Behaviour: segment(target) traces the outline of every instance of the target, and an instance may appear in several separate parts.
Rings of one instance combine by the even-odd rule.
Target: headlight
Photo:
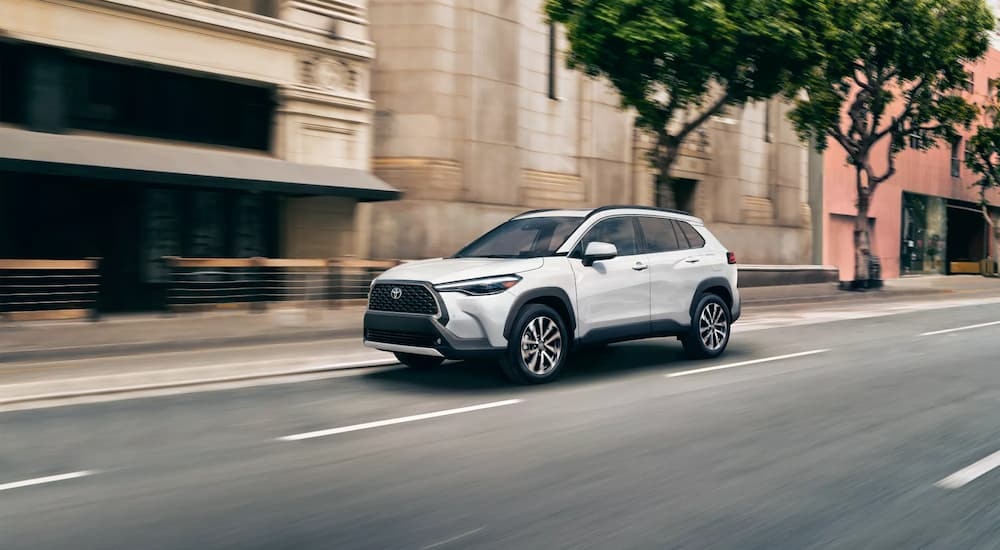
[[[491,277],[435,285],[435,289],[440,292],[459,292],[470,295],[476,296],[498,294],[516,285],[522,278],[516,275],[509,275],[505,276]]]

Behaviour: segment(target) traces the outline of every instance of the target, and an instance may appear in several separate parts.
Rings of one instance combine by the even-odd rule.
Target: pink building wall
[[[951,144],[941,143],[936,148],[923,152],[908,149],[897,155],[895,175],[879,186],[873,196],[870,215],[874,220],[873,251],[882,260],[882,276],[886,279],[898,278],[900,274],[900,243],[902,232],[902,195],[904,191],[937,197],[978,202],[978,194],[972,185],[977,178],[963,165],[959,179],[951,177]],[[852,280],[854,276],[853,228],[857,195],[854,168],[846,164],[846,155],[841,146],[831,139],[823,156],[823,256],[825,264],[839,267],[841,280]],[[989,79],[1000,77],[1000,51],[991,49],[985,59],[969,68],[973,74],[973,92],[967,95],[968,100],[982,103],[987,98]],[[885,167],[885,151],[874,151],[872,157],[879,172]],[[992,205],[1000,205],[1000,193],[994,192],[988,198]],[[976,130],[974,125],[971,130],[964,133],[960,155],[964,159],[965,138]]]

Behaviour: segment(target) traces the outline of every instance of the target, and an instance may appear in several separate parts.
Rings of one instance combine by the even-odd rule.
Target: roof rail
[[[662,208],[649,206],[633,205],[605,205],[597,208],[588,213],[587,218],[591,217],[599,213],[610,210],[628,209],[635,210],[646,210],[680,215],[691,216],[689,212],[673,209]]]
[[[513,220],[526,215],[548,212],[556,210],[551,208],[547,208],[543,209],[537,209],[524,212],[518,214],[509,219]]]

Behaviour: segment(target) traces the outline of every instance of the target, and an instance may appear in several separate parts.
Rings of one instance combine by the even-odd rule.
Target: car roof
[[[607,213],[630,214],[636,215],[651,214],[666,214],[673,218],[681,219],[698,224],[704,224],[701,219],[683,211],[638,205],[611,205],[588,209],[543,209],[527,211],[513,218],[517,219],[551,217],[573,217],[588,218]]]

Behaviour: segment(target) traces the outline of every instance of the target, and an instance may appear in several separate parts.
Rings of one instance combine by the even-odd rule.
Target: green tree
[[[991,189],[1000,189],[1000,103],[992,85],[990,85],[992,95],[984,108],[983,122],[978,127],[976,133],[967,141],[965,165],[979,177],[975,184],[978,190],[981,210],[986,222],[993,230],[993,237],[996,248],[993,255],[993,261],[1000,261],[1000,225],[996,224],[989,213],[989,206],[988,195]]]
[[[868,219],[872,197],[879,185],[894,175],[896,155],[907,147],[926,149],[943,140],[954,139],[957,127],[969,127],[978,110],[960,96],[967,77],[963,64],[981,57],[988,47],[989,34],[994,27],[994,18],[983,0],[830,0],[828,5],[835,24],[822,40],[827,53],[824,64],[810,72],[804,82],[805,98],[799,98],[790,116],[802,136],[814,139],[821,150],[830,138],[846,151],[848,162],[856,170],[857,212],[854,231],[855,281],[867,281],[871,249]],[[877,152],[879,163],[872,159]]]
[[[770,98],[793,86],[799,76],[818,64],[824,56],[818,40],[830,20],[823,0],[546,0],[546,11],[550,19],[565,26],[569,43],[568,63],[591,76],[604,77],[616,88],[625,107],[636,110],[636,124],[657,138],[650,159],[662,182],[670,184],[676,198],[678,190],[669,174],[685,139],[703,123],[729,105],[741,105],[748,101]]]

